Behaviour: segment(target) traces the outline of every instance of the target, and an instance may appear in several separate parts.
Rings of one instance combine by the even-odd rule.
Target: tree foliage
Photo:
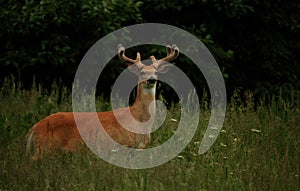
[[[68,75],[64,79],[71,79],[81,58],[91,45],[104,35],[125,25],[130,23],[137,22],[141,19],[141,15],[139,11],[140,2],[115,0],[76,0],[72,1],[60,0],[45,0],[37,1],[33,0],[19,1],[7,0],[9,1],[2,1],[0,11],[1,11],[0,20],[2,24],[0,31],[1,44],[0,61],[1,76],[10,73],[16,76],[18,80],[26,81],[26,79],[32,80],[32,76],[37,75],[38,81],[51,83],[51,80]]]
[[[300,3],[296,1],[282,1],[278,0],[272,1],[246,0],[205,0],[183,1],[177,0],[171,1],[149,1],[142,8],[144,13],[143,18],[147,21],[151,21],[167,23],[187,29],[200,39],[208,47],[215,57],[223,72],[227,83],[227,87],[232,88],[242,87],[254,90],[258,93],[268,91],[273,88],[280,88],[284,86],[295,88],[299,88],[299,78],[300,74],[299,57],[297,53],[299,50],[299,23],[300,15],[299,13]]]
[[[175,0],[171,1],[163,0],[144,0],[143,2],[135,0],[124,1],[118,0],[76,0],[72,1],[60,0],[35,0],[17,1],[7,0],[0,3],[0,20],[2,25],[0,29],[0,74],[2,79],[11,74],[29,86],[32,82],[32,76],[36,76],[37,83],[51,84],[53,80],[61,79],[65,83],[70,84],[72,80],[77,66],[88,48],[104,35],[121,27],[142,22],[156,22],[174,25],[189,31],[201,40],[212,52],[220,66],[229,89],[240,87],[254,90],[258,93],[268,91],[275,87],[284,87],[299,88],[300,67],[298,63],[300,48],[299,36],[300,2],[289,0],[285,1],[277,0],[262,1],[258,0],[199,0],[187,1]],[[183,57],[177,61],[179,67],[195,79],[196,83],[204,83],[192,66],[183,64],[190,61]],[[111,70],[112,76],[117,75],[118,69]],[[153,54],[151,47],[148,54]],[[158,53],[162,52],[158,48]]]

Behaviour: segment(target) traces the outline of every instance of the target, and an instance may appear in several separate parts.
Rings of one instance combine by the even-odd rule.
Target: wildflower
[[[194,144],[196,145],[200,144],[200,141],[195,141]]]
[[[215,135],[209,135],[208,137],[212,139],[215,138]]]
[[[261,130],[255,129],[251,129],[252,132],[261,133]]]
[[[184,157],[182,155],[178,155],[177,158],[179,158],[183,159]]]

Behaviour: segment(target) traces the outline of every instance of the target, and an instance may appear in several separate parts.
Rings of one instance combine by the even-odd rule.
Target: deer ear
[[[167,73],[173,66],[174,68],[174,64],[167,63],[165,64],[160,64],[158,68],[157,69],[158,72],[161,73]]]
[[[131,72],[137,75],[139,74],[140,69],[137,64],[133,64],[128,62],[126,62],[126,65]]]

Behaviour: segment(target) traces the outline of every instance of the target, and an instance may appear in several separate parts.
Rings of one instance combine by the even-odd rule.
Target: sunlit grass
[[[71,111],[71,102],[70,93],[65,88],[59,91],[55,84],[50,92],[46,92],[39,87],[35,87],[30,90],[24,91],[16,84],[6,81],[0,89],[0,190],[115,190],[262,190],[299,190],[299,155],[300,99],[296,92],[291,93],[293,98],[286,98],[274,95],[269,99],[255,100],[251,92],[242,92],[236,91],[229,103],[223,128],[217,140],[213,146],[206,154],[199,156],[198,151],[210,114],[208,103],[203,100],[198,130],[190,144],[176,157],[165,164],[151,169],[133,170],[120,168],[106,162],[89,152],[84,155],[78,154],[63,153],[57,156],[48,156],[44,159],[33,162],[29,160],[31,156],[25,154],[24,138],[29,128],[35,123],[49,114],[59,111]],[[169,138],[176,129],[180,117],[179,106],[175,105],[170,108],[163,127],[154,133],[152,137],[152,147],[158,145]],[[102,103],[99,98],[97,105],[104,109],[108,108],[108,103]]]

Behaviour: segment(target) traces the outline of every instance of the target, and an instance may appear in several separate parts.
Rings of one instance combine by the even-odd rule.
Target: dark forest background
[[[26,0],[22,1],[4,0],[0,2],[0,85],[8,78],[22,83],[22,88],[29,88],[34,84],[40,84],[44,88],[51,88],[52,83],[57,83],[62,86],[66,86],[71,89],[76,69],[84,55],[95,42],[105,35],[119,28],[138,23],[155,22],[173,25],[186,30],[199,38],[209,49],[217,61],[222,71],[229,94],[236,89],[252,90],[256,96],[264,94],[272,94],[300,89],[300,67],[299,63],[300,43],[299,38],[300,2],[295,0],[196,0],[190,1],[174,0],[170,1],[164,0],[147,0],[143,1],[129,0],[75,0],[71,1],[63,0]],[[116,77],[126,66],[119,64],[107,69],[111,75],[104,77],[106,87],[101,87],[104,94],[110,91],[109,86],[113,84]],[[198,84],[206,84],[193,69],[183,63],[190,62],[183,57],[175,62]],[[155,54],[152,49],[146,49],[142,52],[149,51],[148,55]]]

